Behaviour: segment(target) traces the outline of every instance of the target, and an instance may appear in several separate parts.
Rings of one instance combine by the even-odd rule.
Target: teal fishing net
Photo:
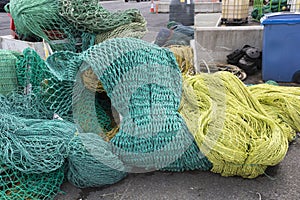
[[[146,21],[137,9],[130,9],[125,11],[111,12],[103,8],[98,1],[94,0],[39,0],[35,1],[27,0],[11,0],[9,5],[9,11],[15,23],[17,33],[19,37],[24,40],[35,40],[40,41],[43,39],[50,44],[53,51],[67,50],[75,52],[80,52],[95,44],[114,37],[143,37],[147,30],[146,27]]]
[[[0,96],[0,199],[10,200],[13,199],[53,199],[57,193],[66,176],[70,182],[79,187],[101,186],[114,183],[120,180],[126,176],[126,171],[123,164],[116,155],[113,154],[111,145],[103,140],[100,136],[95,133],[86,133],[79,126],[74,123],[72,106],[64,110],[69,112],[62,112],[63,119],[55,113],[60,110],[61,105],[72,104],[72,90],[70,88],[74,86],[74,82],[71,78],[72,73],[78,72],[70,70],[68,75],[69,79],[64,81],[60,80],[37,54],[34,50],[26,49],[21,56],[18,56],[14,66],[15,67],[14,76],[17,80],[15,90]],[[101,108],[107,103],[100,97],[96,98],[95,102],[96,120],[98,120],[102,131],[110,128],[110,119],[107,115],[107,110]],[[59,101],[52,105],[51,96],[58,96]],[[77,116],[84,116],[83,111],[78,110]],[[84,109],[85,101],[79,104]],[[66,98],[62,95],[71,95],[70,99]],[[5,78],[0,76],[0,81]],[[102,128],[103,122],[106,126]],[[5,64],[10,66],[10,63]],[[59,89],[62,91],[55,91]]]
[[[172,52],[141,40],[130,38],[119,38],[109,40],[94,46],[80,54],[75,54],[71,52],[56,52],[46,60],[53,68],[57,72],[72,66],[76,61],[80,72],[87,70],[92,69],[102,84],[113,105],[121,116],[121,122],[119,131],[111,141],[114,152],[121,157],[122,161],[128,166],[142,168],[148,170],[159,169],[175,171],[180,171],[192,169],[199,169],[208,170],[211,166],[210,162],[201,154],[178,111],[181,95],[181,75],[174,56]],[[55,61],[62,60],[59,65],[55,65]],[[77,78],[77,84],[83,86]],[[85,94],[85,99],[89,99],[87,94]],[[64,59],[69,62],[63,63]],[[90,98],[94,98],[91,94]]]
[[[0,80],[0,94],[6,94],[16,89],[17,87],[17,82],[16,71],[15,67],[17,60],[16,52],[12,52],[14,51],[0,49],[0,75],[1,79]]]
[[[78,187],[95,187],[105,185],[109,185],[114,183],[122,179],[126,176],[126,171],[129,171],[124,166],[117,156],[112,153],[112,147],[110,143],[106,142],[100,137],[93,133],[86,133],[78,135],[76,139],[72,140],[70,151],[70,154],[68,158],[68,169],[67,176],[69,181]]]
[[[38,199],[41,200],[45,200],[54,199],[54,198],[60,190],[60,187],[64,180],[64,168],[62,167],[57,170],[47,173],[36,174],[34,173],[24,173],[17,170],[11,167],[7,167],[6,165],[1,163],[0,166],[0,199],[3,200],[34,200]]]

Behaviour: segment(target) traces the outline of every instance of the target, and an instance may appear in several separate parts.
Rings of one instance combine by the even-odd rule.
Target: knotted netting
[[[288,140],[296,133],[289,127],[275,122],[267,113],[257,99],[252,96],[248,88],[236,77],[230,73],[226,72],[219,72],[214,74],[201,74],[191,77],[187,77],[184,83],[183,92],[183,96],[179,112],[184,118],[200,149],[208,158],[213,164],[212,172],[220,173],[224,176],[229,176],[238,175],[247,178],[253,178],[264,173],[266,167],[278,164],[285,157],[288,147]]]
[[[38,0],[34,1],[28,0],[11,0],[9,5],[9,11],[14,21],[19,38],[26,40],[39,40],[43,39],[48,42],[54,51],[65,50],[76,52],[80,52],[95,44],[95,42],[99,43],[106,39],[114,37],[143,37],[147,30],[146,27],[146,21],[137,9],[131,9],[123,11],[111,12],[102,7],[97,0]]]
[[[109,185],[114,183],[122,179],[126,176],[126,171],[131,170],[125,168],[123,164],[116,155],[112,153],[112,147],[110,143],[106,142],[100,137],[96,134],[92,133],[84,133],[79,135],[76,139],[74,139],[70,145],[70,153],[68,159],[68,166],[67,177],[69,181],[78,187],[97,187],[105,185]]]
[[[122,161],[128,166],[142,168],[147,170],[160,169],[178,171],[197,169],[209,170],[211,166],[210,163],[199,150],[180,115],[177,110],[180,102],[181,94],[181,74],[172,52],[166,49],[159,48],[158,46],[133,38],[118,38],[105,41],[88,49],[79,55],[71,52],[57,52],[50,56],[47,60],[49,64],[62,57],[67,58],[69,64],[81,60],[79,72],[92,69],[100,81],[108,96],[111,100],[112,104],[121,116],[121,124],[118,132],[110,141],[116,154],[120,156]],[[84,87],[81,79],[79,77],[78,82],[77,94],[84,94],[85,103],[92,102],[85,100],[94,97]],[[62,64],[54,67],[63,69],[68,64]]]
[[[17,61],[17,57],[16,52],[12,52],[14,51],[0,49],[0,78],[1,76],[0,83],[0,94],[4,94],[4,95],[14,90],[16,90],[17,86],[16,68],[15,67]]]
[[[280,123],[285,123],[299,133],[300,129],[300,91],[298,87],[277,86],[273,85],[265,84],[257,84],[259,85],[250,86],[249,89],[252,95],[257,98],[260,103],[270,116]],[[292,139],[289,134],[290,141]]]
[[[68,151],[68,145],[77,128],[72,124],[58,120],[46,120],[47,116],[42,117],[38,107],[34,107],[37,103],[27,96],[12,94],[8,97],[0,96],[0,176],[0,185],[1,191],[0,195],[1,199],[9,200],[14,199],[51,199],[56,195],[64,179],[65,161]],[[25,118],[34,116],[42,119],[32,118]]]
[[[57,194],[60,191],[60,187],[64,180],[64,168],[62,167],[55,171],[48,173],[35,174],[25,173],[18,171],[11,167],[7,167],[6,165],[1,163],[0,166],[0,199],[5,200],[21,200],[19,199],[33,200],[37,199],[42,200],[46,200],[53,199]]]
[[[0,186],[1,190],[0,194],[0,198],[5,200],[18,199],[53,199],[65,179],[65,173],[67,173],[67,177],[70,182],[79,187],[101,186],[114,183],[120,180],[126,176],[126,171],[122,162],[112,152],[110,144],[105,142],[97,133],[83,133],[81,127],[73,123],[73,110],[72,106],[64,110],[71,111],[71,115],[67,112],[62,112],[63,120],[55,113],[60,110],[61,105],[72,104],[72,93],[71,86],[74,87],[73,73],[78,73],[74,70],[66,71],[65,76],[69,78],[64,83],[60,80],[37,54],[34,50],[26,49],[15,63],[14,77],[17,77],[17,86],[15,90],[0,96]],[[106,110],[101,107],[108,103],[99,98],[96,104],[96,117],[99,122],[107,124],[106,117]],[[52,105],[53,99],[59,100]],[[63,95],[71,95],[71,98],[67,98]],[[103,127],[102,131],[111,127]],[[0,81],[5,78],[0,76]],[[81,115],[80,111],[76,116]],[[56,89],[61,89],[61,91],[56,91]]]
[[[104,8],[100,5],[98,0],[60,0],[61,4],[61,15],[69,21],[72,24],[77,28],[75,29],[82,31],[91,33],[96,34],[95,42],[98,43],[102,42],[107,39],[125,37],[129,37],[142,38],[145,34],[147,30],[146,25],[146,21],[138,9],[130,9],[122,11],[111,12]]]

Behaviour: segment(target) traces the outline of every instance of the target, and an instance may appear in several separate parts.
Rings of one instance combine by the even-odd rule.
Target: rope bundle
[[[298,87],[288,87],[278,86],[266,84],[260,84],[258,85],[250,86],[249,89],[251,93],[260,103],[267,113],[280,123],[284,123],[289,126],[294,130],[298,132],[300,131],[300,107],[299,100],[300,92]],[[291,140],[293,139],[292,135],[288,134],[287,137]]]
[[[237,77],[227,72],[220,72],[213,74],[202,74],[187,78],[184,82],[183,95],[181,106],[179,111],[184,118],[200,149],[208,158],[213,164],[212,171],[227,176],[237,175],[248,178],[253,178],[263,173],[267,166],[278,164],[284,157],[288,148],[288,135],[292,136],[294,133],[289,127],[283,126],[275,122],[265,111],[260,103],[252,96],[250,92]]]
[[[195,75],[194,61],[194,57],[193,50],[192,48],[188,46],[173,45],[168,47],[174,54],[174,55],[183,75]]]

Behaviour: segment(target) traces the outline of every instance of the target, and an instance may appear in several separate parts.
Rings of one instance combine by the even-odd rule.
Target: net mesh
[[[48,173],[34,174],[36,173],[31,174],[21,172],[11,167],[8,167],[4,164],[0,164],[0,199],[5,200],[19,200],[21,199],[32,200],[36,199],[43,200],[53,199],[60,190],[60,187],[63,182],[64,178],[64,168],[62,167],[57,170]]]
[[[126,176],[126,171],[122,162],[112,152],[110,144],[105,142],[96,132],[86,134],[81,127],[73,123],[76,116],[83,116],[85,112],[79,111],[74,114],[72,106],[62,110],[62,118],[54,112],[66,107],[60,105],[72,104],[72,92],[71,88],[74,84],[76,69],[71,69],[64,74],[65,80],[56,75],[37,54],[34,50],[25,49],[15,62],[15,69],[14,77],[17,77],[17,86],[15,90],[0,97],[0,158],[1,162],[0,169],[0,198],[5,200],[18,199],[52,199],[59,192],[59,188],[63,182],[65,172],[69,181],[79,187],[101,186],[117,182]],[[109,114],[109,109],[104,107],[108,105],[107,96],[97,94],[95,109],[101,132],[111,129]],[[53,95],[59,100],[53,104]],[[64,95],[71,95],[71,97],[66,99]],[[12,64],[6,63],[6,67]],[[1,81],[6,77],[0,77]],[[61,89],[59,93],[55,89]],[[80,106],[85,104],[81,102]]]
[[[0,49],[0,78],[1,76],[0,83],[0,94],[6,94],[16,89],[17,87],[17,82],[16,71],[15,67],[17,60],[17,58],[12,51]]]
[[[284,123],[289,126],[294,130],[298,132],[300,131],[300,124],[299,117],[300,119],[299,105],[300,107],[299,100],[300,92],[298,87],[288,87],[278,86],[266,84],[260,84],[258,85],[250,86],[249,89],[254,97],[258,99],[258,100],[262,106],[273,119],[280,123]],[[289,135],[288,136],[290,141],[294,138]]]
[[[269,116],[257,99],[253,97],[247,87],[236,77],[232,74],[227,72],[220,72],[213,74],[202,74],[186,78],[183,89],[183,96],[180,109],[180,113],[184,118],[200,149],[208,158],[213,164],[212,172],[220,173],[224,176],[231,176],[238,175],[247,178],[254,178],[263,173],[267,166],[278,164],[284,157],[288,148],[288,140],[295,135],[295,131],[288,126],[283,125],[276,122]]]
[[[181,74],[173,54],[171,51],[157,47],[158,46],[133,38],[118,38],[105,41],[90,48],[79,55],[71,52],[57,52],[50,56],[46,61],[57,71],[61,71],[70,63],[80,60],[83,62],[77,62],[81,72],[92,69],[110,98],[113,106],[122,117],[120,127],[118,132],[111,140],[115,152],[120,156],[122,160],[127,166],[138,167],[145,169],[160,169],[176,171],[181,171],[191,169],[201,169],[206,170],[211,167],[210,162],[202,155],[187,128],[185,123],[177,111],[179,105],[181,94]],[[85,99],[85,105],[88,106],[87,99],[93,99],[92,95],[88,96],[87,91],[81,81],[79,74],[78,85],[76,94],[82,94],[83,90]],[[61,62],[60,65],[55,65],[54,61],[62,57],[68,58],[68,63]]]
[[[137,9],[131,9],[123,11],[111,12],[102,7],[97,0],[40,0],[36,1],[26,0],[11,0],[9,5],[9,10],[14,21],[19,38],[26,40],[35,40],[39,41],[43,39],[48,42],[54,51],[67,50],[75,52],[80,52],[95,44],[114,37],[136,37],[141,38],[146,32],[146,21]]]

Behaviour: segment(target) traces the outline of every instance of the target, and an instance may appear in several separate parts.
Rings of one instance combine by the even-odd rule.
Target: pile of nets
[[[76,52],[80,52],[97,43],[99,43],[107,39],[117,37],[135,37],[139,38],[143,37],[147,30],[146,27],[146,21],[137,9],[130,9],[125,11],[111,12],[102,7],[97,0],[38,0],[34,1],[28,0],[10,0],[9,12],[14,20],[17,32],[20,38],[27,40],[31,38],[38,38],[43,39],[48,42],[54,51],[65,50]]]
[[[124,178],[127,170],[120,159],[112,152],[112,146],[96,133],[83,132],[80,126],[73,123],[73,117],[69,116],[73,112],[61,112],[63,119],[55,112],[58,105],[51,106],[52,101],[50,95],[57,96],[65,94],[63,89],[61,94],[53,92],[53,85],[60,86],[56,88],[65,88],[67,82],[60,82],[46,65],[44,61],[31,49],[26,49],[20,57],[19,55],[15,63],[15,72],[14,77],[17,77],[17,88],[12,92],[0,96],[0,176],[1,199],[52,199],[57,193],[62,183],[66,179],[78,187],[97,187],[112,184]],[[101,110],[98,115],[99,121],[103,121],[100,114],[106,112]],[[57,104],[66,100],[72,101],[72,97],[69,99],[63,99]],[[65,102],[65,104],[72,104],[72,102]],[[99,101],[99,106],[104,102]],[[11,63],[6,63],[8,67]],[[77,115],[81,116],[80,111]]]
[[[295,131],[289,126],[276,122],[271,116],[274,112],[269,114],[243,83],[236,77],[230,73],[226,72],[220,72],[213,74],[202,74],[185,78],[183,89],[183,96],[179,112],[184,118],[200,149],[208,158],[213,164],[212,171],[227,176],[238,175],[247,178],[254,178],[263,173],[268,166],[277,164],[285,157],[288,147],[288,143],[295,135]]]
[[[117,133],[110,141],[116,153],[127,166],[141,168],[145,170],[155,170],[160,169],[164,170],[179,171],[198,169],[208,170],[211,166],[207,158],[202,155],[188,130],[184,121],[179,114],[177,110],[180,102],[181,94],[181,76],[179,68],[172,52],[141,40],[130,38],[118,38],[107,40],[92,47],[80,54],[76,54],[71,52],[56,52],[47,59],[47,63],[62,81],[68,76],[63,76],[68,72],[70,68],[75,68],[80,72],[78,76],[88,70],[92,70],[102,85],[117,112],[121,115],[122,120]],[[76,93],[76,100],[80,103],[80,99],[84,100],[84,106],[93,108],[94,104],[92,101],[87,101],[87,99],[93,99],[94,93],[85,89],[84,85],[80,79],[76,79]],[[90,113],[85,114],[90,119],[94,118],[90,116],[95,112],[90,109]],[[78,108],[83,108],[81,104]]]
[[[249,89],[251,93],[260,103],[266,112],[275,120],[279,123],[284,123],[289,126],[294,130],[298,132],[300,131],[300,106],[299,101],[300,91],[298,87],[285,87],[267,84],[260,84],[258,85],[250,86]]]
[[[106,40],[79,53],[71,51],[61,51],[53,53],[45,62],[33,49],[27,49],[20,55],[10,51],[1,51],[0,64],[1,70],[0,83],[8,78],[13,87],[7,87],[3,84],[0,97],[0,199],[52,199],[59,191],[60,186],[65,179],[78,187],[96,187],[112,184],[124,178],[128,172],[142,172],[150,170],[182,171],[189,170],[209,170],[227,176],[238,175],[247,178],[254,178],[263,173],[268,166],[279,164],[286,154],[289,142],[295,137],[295,131],[299,131],[299,92],[297,88],[274,86],[265,84],[247,87],[233,74],[225,72],[193,75],[192,51],[189,47],[175,46],[164,48],[135,38],[117,38]],[[78,24],[76,29],[82,29],[87,24]]]
[[[167,28],[161,28],[155,39],[154,43],[162,47],[162,46],[167,47],[171,45],[180,45],[189,46],[190,44],[190,40],[194,39],[194,30],[193,28],[189,26],[185,26],[177,22],[173,21],[172,21],[167,24]]]

